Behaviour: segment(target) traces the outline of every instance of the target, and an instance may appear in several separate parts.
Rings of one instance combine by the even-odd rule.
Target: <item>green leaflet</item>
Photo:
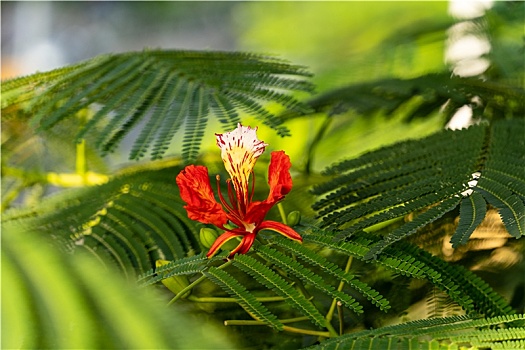
[[[509,115],[523,115],[525,111],[525,92],[522,88],[512,87],[489,81],[485,81],[481,85],[478,78],[471,78],[451,77],[449,72],[437,74],[430,74],[410,79],[386,79],[343,87],[329,91],[308,101],[308,105],[316,112],[323,112],[333,115],[343,114],[351,109],[362,115],[369,115],[379,110],[383,110],[388,115],[394,115],[400,111],[405,104],[419,100],[404,117],[408,121],[417,118],[424,118],[439,110],[444,114],[444,121],[448,122],[460,107],[470,104],[474,107],[476,114],[481,115],[486,110],[485,116],[491,116],[495,119],[501,119]],[[480,98],[483,102],[482,106],[472,103],[473,97]],[[296,118],[302,114],[288,112],[286,118]],[[446,104],[446,109],[442,107]]]
[[[490,140],[485,169],[482,169],[479,181],[474,189],[482,194],[488,203],[496,207],[508,232],[513,236],[518,238],[525,234],[525,196],[525,171],[522,170],[525,163],[525,141],[523,137],[525,133],[525,122],[516,120],[511,120],[505,122],[495,123],[492,128],[492,136]]]
[[[413,321],[354,333],[327,340],[318,345],[307,348],[311,350],[316,350],[360,348],[400,349],[404,348],[419,349],[448,349],[471,345],[476,349],[492,348],[493,349],[500,348],[519,349],[519,344],[523,344],[523,338],[525,334],[525,327],[508,328],[509,325],[522,324],[525,319],[525,315],[521,314],[512,315],[489,318],[470,318],[466,316],[457,316],[442,318],[435,318]]]
[[[363,312],[362,306],[351,296],[343,292],[337,290],[326,282],[321,276],[317,275],[312,271],[304,267],[299,263],[287,256],[274,249],[264,246],[258,246],[257,251],[261,253],[264,258],[272,262],[281,268],[289,271],[300,279],[316,288],[335,299],[340,301],[351,310],[358,314]]]
[[[204,253],[189,257],[183,258],[155,268],[155,270],[151,269],[138,277],[138,281],[143,285],[151,285],[156,283],[163,279],[178,275],[194,274],[204,270],[208,261],[208,260]]]
[[[366,259],[376,258],[385,248],[398,241],[416,232],[420,228],[427,224],[436,220],[456,207],[459,201],[457,198],[449,198],[436,206],[419,215],[413,220],[407,223],[390,233],[382,240],[373,246],[365,256]]]
[[[451,265],[440,259],[413,245],[403,242],[399,242],[386,248],[383,253],[378,256],[374,263],[381,265],[399,274],[416,278],[424,278],[448,294],[450,298],[460,305],[470,314],[481,314],[491,316],[511,314],[513,311],[506,301],[478,276],[463,267]],[[348,241],[335,241],[331,233],[324,231],[303,234],[305,242],[313,242],[358,258],[363,260],[378,239],[366,234],[359,234]]]
[[[455,248],[459,245],[467,242],[470,236],[476,228],[483,220],[486,214],[486,207],[487,205],[483,196],[476,192],[473,192],[472,195],[466,197],[461,200],[460,211],[460,217],[458,226],[454,234],[451,239],[452,246]]]
[[[273,328],[281,331],[284,325],[261,303],[239,282],[236,279],[226,272],[214,267],[210,267],[204,274],[214,282],[220,286],[229,294],[236,299],[243,308],[257,319],[266,323]]]
[[[513,237],[518,238],[525,234],[525,206],[522,200],[518,196],[514,195],[503,186],[497,183],[481,178],[475,191],[479,191],[486,199],[490,204],[497,208],[504,224],[507,230]]]
[[[281,237],[275,237],[272,242],[286,249],[301,259],[312,264],[335,277],[339,280],[343,281],[362,294],[375,305],[384,311],[390,308],[389,302],[378,292],[366,284],[358,280],[357,277],[350,273],[343,270],[338,266],[332,263],[314,251],[309,249],[298,243]]]
[[[106,184],[65,191],[49,198],[34,208],[23,210],[12,210],[3,218],[5,222],[19,220],[29,227],[33,227],[43,234],[55,237],[63,249],[76,250],[84,250],[104,261],[110,261],[117,265],[126,273],[144,273],[152,268],[157,259],[170,260],[184,257],[191,252],[200,251],[197,229],[184,210],[174,178],[180,168],[169,164],[156,169],[145,170],[133,169],[115,177]]]
[[[321,327],[324,327],[326,322],[323,316],[314,305],[295,289],[290,284],[272,270],[250,256],[244,255],[237,255],[233,261],[234,265],[250,275],[263,285],[274,291],[279,295],[285,298],[286,302],[310,318],[313,323]]]
[[[354,235],[373,226],[414,213],[423,212],[410,221],[390,232],[367,253],[367,258],[376,257],[385,247],[414,233],[420,228],[435,221],[448,212],[454,209],[461,200],[460,225],[453,239],[454,246],[466,242],[472,232],[485,216],[482,201],[486,201],[497,208],[509,233],[515,237],[523,235],[525,228],[525,174],[519,164],[525,163],[525,121],[517,120],[495,121],[492,126],[480,125],[457,131],[446,130],[422,139],[405,141],[373,151],[356,158],[340,162],[326,171],[326,175],[335,175],[332,179],[313,188],[313,192],[321,197],[313,206],[322,220],[322,227],[339,232],[337,239],[350,239]]]
[[[282,120],[271,113],[263,104],[270,102],[277,103],[291,110],[306,112],[310,110],[290,94],[295,91],[311,92],[314,86],[304,79],[310,76],[303,68],[279,59],[250,53],[163,50],[146,50],[141,52],[102,55],[69,67],[7,81],[2,83],[2,101],[3,117],[7,118],[19,108],[31,115],[31,124],[41,130],[48,130],[65,119],[74,117],[82,109],[97,106],[97,111],[80,129],[76,137],[80,139],[96,133],[96,145],[103,153],[112,152],[131,131],[137,129],[140,124],[145,126],[136,138],[130,154],[130,159],[140,159],[150,152],[153,159],[161,158],[181,126],[185,125],[181,152],[187,161],[194,160],[197,156],[209,116],[214,116],[229,129],[238,122],[238,111],[242,110],[254,116],[283,136],[289,134],[288,129],[282,126]]]
[[[160,349],[176,348],[185,349],[194,347],[205,348],[235,348],[233,344],[215,327],[208,323],[188,317],[183,310],[166,307],[160,300],[162,296],[151,289],[137,288],[124,279],[122,275],[111,266],[107,269],[85,252],[68,254],[51,245],[49,237],[43,237],[38,231],[30,232],[15,221],[2,226],[2,349],[28,348],[41,349]],[[201,332],[205,332],[206,337],[201,337]]]

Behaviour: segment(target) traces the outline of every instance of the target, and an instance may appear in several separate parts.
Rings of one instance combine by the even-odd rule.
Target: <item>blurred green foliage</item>
[[[222,298],[229,296],[211,283],[201,283],[192,294],[197,305],[167,308],[164,303],[173,295],[159,294],[157,290],[140,289],[94,258],[109,254],[131,258],[120,245],[138,229],[146,241],[144,251],[153,261],[164,253],[151,232],[166,225],[164,209],[187,220],[174,185],[175,173],[162,162],[145,162],[138,166],[122,165],[130,147],[130,139],[126,137],[113,156],[103,158],[93,149],[93,139],[86,138],[87,147],[80,156],[73,138],[79,127],[76,119],[58,125],[44,133],[36,134],[27,122],[29,110],[16,110],[16,118],[2,121],[2,200],[7,206],[25,206],[25,210],[13,211],[2,230],[2,348],[234,348],[236,339],[246,348],[299,348],[323,340],[314,335],[276,332],[261,325],[215,328],[224,319],[246,321],[247,314],[234,302],[205,302],[207,296]],[[431,78],[430,72],[447,77],[455,67],[444,59],[454,25],[467,23],[467,32],[490,41],[490,51],[482,56],[489,61],[488,69],[475,78],[483,89],[487,81],[510,87],[495,99],[513,105],[499,119],[523,118],[514,99],[522,97],[524,84],[523,33],[525,2],[495,2],[483,17],[466,20],[456,19],[448,15],[448,2],[345,2],[129,3],[117,14],[141,41],[152,31],[188,29],[224,24],[221,28],[240,50],[273,55],[307,67],[318,89],[312,94],[295,91],[294,98],[309,103],[319,94],[347,87],[360,89],[362,83],[370,83],[367,88],[384,87],[387,79]],[[321,170],[342,159],[351,159],[397,141],[424,137],[442,129],[446,122],[438,107],[418,119],[406,118],[425,99],[432,100],[434,88],[414,93],[391,114],[381,108],[386,99],[377,99],[377,107],[364,112],[351,106],[336,116],[321,110],[289,119],[284,123],[293,136],[282,138],[248,113],[238,113],[244,125],[260,126],[258,137],[269,144],[268,151],[283,149],[292,157],[294,188],[283,204],[284,211],[299,210],[301,214],[300,230],[308,230],[317,212],[310,205],[316,200],[311,187],[328,180]],[[413,319],[429,314],[443,316],[460,312],[458,306],[445,293],[439,294],[434,284],[400,275],[383,267],[360,261],[350,263],[352,256],[326,248],[336,244],[330,240],[324,247],[312,248],[311,255],[316,254],[343,268],[344,264],[364,282],[376,288],[393,305],[391,314],[381,314],[363,300],[365,311],[363,317],[337,310],[342,332],[358,334],[359,330]],[[506,290],[505,308],[523,312],[523,240],[507,245],[508,234],[500,221],[490,222],[489,234],[450,256],[445,256],[446,236],[453,233],[457,210],[426,227],[428,239],[413,239],[421,249],[436,248],[435,259],[463,277],[445,258],[465,266],[481,266],[492,274],[491,286]],[[107,186],[85,186],[80,190],[64,190],[65,196],[46,201],[49,194],[61,189],[45,181],[49,172],[73,173],[80,157],[85,168],[101,173],[110,180]],[[198,162],[208,165],[211,174],[224,173],[213,134],[223,129],[217,120],[210,120],[206,130],[195,128],[204,143]],[[155,186],[154,200],[148,201],[137,195],[136,203],[115,201],[108,189],[130,188],[124,182],[144,185],[143,192],[151,195]],[[81,235],[61,247],[58,237],[67,240],[86,223],[95,225],[97,245],[83,245],[93,256],[74,248],[75,243],[82,245]],[[360,236],[373,235],[376,240],[412,218],[412,214],[372,227]],[[109,223],[99,218],[102,208],[115,204],[129,216],[114,216]],[[167,154],[176,156],[169,159],[179,170],[182,138],[177,138],[169,146]],[[234,275],[258,298],[268,291],[241,274]],[[265,193],[266,157],[262,156],[257,167],[258,191]],[[188,227],[173,225],[173,233],[191,236],[203,226]],[[294,316],[285,302],[271,309],[286,318]],[[264,107],[276,115],[286,112],[284,106],[270,103]],[[53,216],[53,224],[36,220],[43,228],[23,226],[35,218],[44,220]],[[67,15],[78,11],[77,4],[67,3],[61,7]],[[349,185],[365,191],[368,184],[365,177]],[[523,182],[517,175],[510,186],[522,192]],[[118,3],[103,3],[98,9],[109,9]],[[153,214],[144,219],[145,208],[153,210]],[[421,263],[414,257],[407,268]],[[389,193],[378,193],[377,198],[389,198]],[[56,240],[42,238],[42,231]],[[481,110],[490,114],[490,104]],[[161,182],[155,177],[161,173],[165,175]],[[408,324],[408,333],[418,327]],[[279,219],[276,209],[269,215]],[[466,101],[475,107],[478,101]],[[520,144],[509,139],[517,149]],[[310,242],[302,247],[316,247]],[[188,256],[198,252],[188,249]],[[409,82],[405,91],[412,92]],[[401,176],[414,175],[412,170]],[[329,299],[320,309],[333,302]],[[339,281],[331,279],[336,288]]]
[[[377,79],[387,76],[412,77],[444,69],[444,50],[446,31],[454,21],[447,13],[447,2],[439,1],[411,2],[375,2],[356,1],[352,2],[262,2],[248,3],[240,7],[236,16],[240,24],[240,48],[250,50],[275,53],[311,68],[315,75],[314,80],[320,91],[346,84]]]
[[[163,298],[159,291],[142,288],[125,281],[113,267],[102,264],[87,253],[80,251],[70,254],[60,251],[60,247],[36,232],[30,232],[18,225],[9,224],[2,227],[2,349],[28,348],[37,349],[151,349],[155,348],[174,349],[231,349],[236,346],[222,331],[201,319],[197,320],[177,307],[168,308],[161,302]]]

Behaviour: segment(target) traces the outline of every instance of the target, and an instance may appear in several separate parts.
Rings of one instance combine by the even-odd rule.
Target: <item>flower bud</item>
[[[189,285],[189,281],[186,275],[177,275],[161,280],[162,284],[166,287],[176,295]],[[156,266],[157,268],[161,266],[165,265],[170,262],[166,260],[156,260]],[[189,290],[180,298],[186,298],[191,294],[191,290]]]
[[[211,228],[203,227],[205,228],[201,228],[200,233],[200,241],[203,246],[209,249],[218,237],[219,235],[217,231]]]
[[[301,213],[298,211],[291,211],[287,216],[287,222],[288,226],[292,227],[296,225],[300,222],[301,218]]]
[[[232,230],[236,228],[236,226],[229,221],[223,226],[228,230]]]

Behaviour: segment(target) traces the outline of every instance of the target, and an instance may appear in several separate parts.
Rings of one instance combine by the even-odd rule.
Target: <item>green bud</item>
[[[203,227],[205,228],[201,228],[200,233],[200,241],[203,246],[207,248],[210,248],[215,241],[219,235],[217,231],[211,228]]]
[[[186,275],[175,275],[177,276],[172,276],[161,281],[164,286],[165,286],[176,295],[189,285],[189,281]],[[170,262],[166,260],[156,260],[156,266],[157,268],[161,266],[165,265]],[[183,298],[187,297],[191,294],[191,290],[188,290],[182,297]]]
[[[236,226],[229,221],[223,226],[227,229],[230,230],[232,230],[236,228]]]
[[[296,225],[300,222],[301,218],[301,213],[298,211],[291,211],[287,216],[287,222],[288,226],[292,227]]]

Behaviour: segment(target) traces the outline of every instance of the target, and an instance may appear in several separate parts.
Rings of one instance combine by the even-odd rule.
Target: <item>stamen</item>
[[[229,214],[241,222],[242,222],[242,220],[235,209],[229,204],[226,202],[224,198],[220,189],[220,176],[216,175],[217,186],[219,198],[221,203],[227,210]],[[229,181],[230,180],[227,180],[228,186],[228,191],[231,203],[235,203],[235,201],[232,201],[230,196],[231,188]]]
[[[235,195],[232,190],[232,181],[233,180],[229,179],[225,182],[227,182],[228,190],[228,195],[230,202],[232,204],[240,202],[237,200],[235,200]]]
[[[217,145],[221,148],[221,157],[232,181],[236,196],[236,201],[231,194],[230,198],[232,206],[237,207],[238,211],[241,215],[245,214],[249,205],[250,194],[248,193],[250,186],[248,185],[249,177],[258,158],[264,151],[267,144],[257,138],[257,128],[253,128],[243,126],[239,123],[235,130],[222,134],[216,134]]]
[[[249,202],[253,202],[254,189],[255,185],[255,174],[252,170],[251,174],[252,176],[252,182],[250,198]]]
[[[225,200],[220,189],[220,176],[216,174],[216,178],[218,193],[221,204],[229,211],[227,212],[232,212],[233,210],[233,209]]]

